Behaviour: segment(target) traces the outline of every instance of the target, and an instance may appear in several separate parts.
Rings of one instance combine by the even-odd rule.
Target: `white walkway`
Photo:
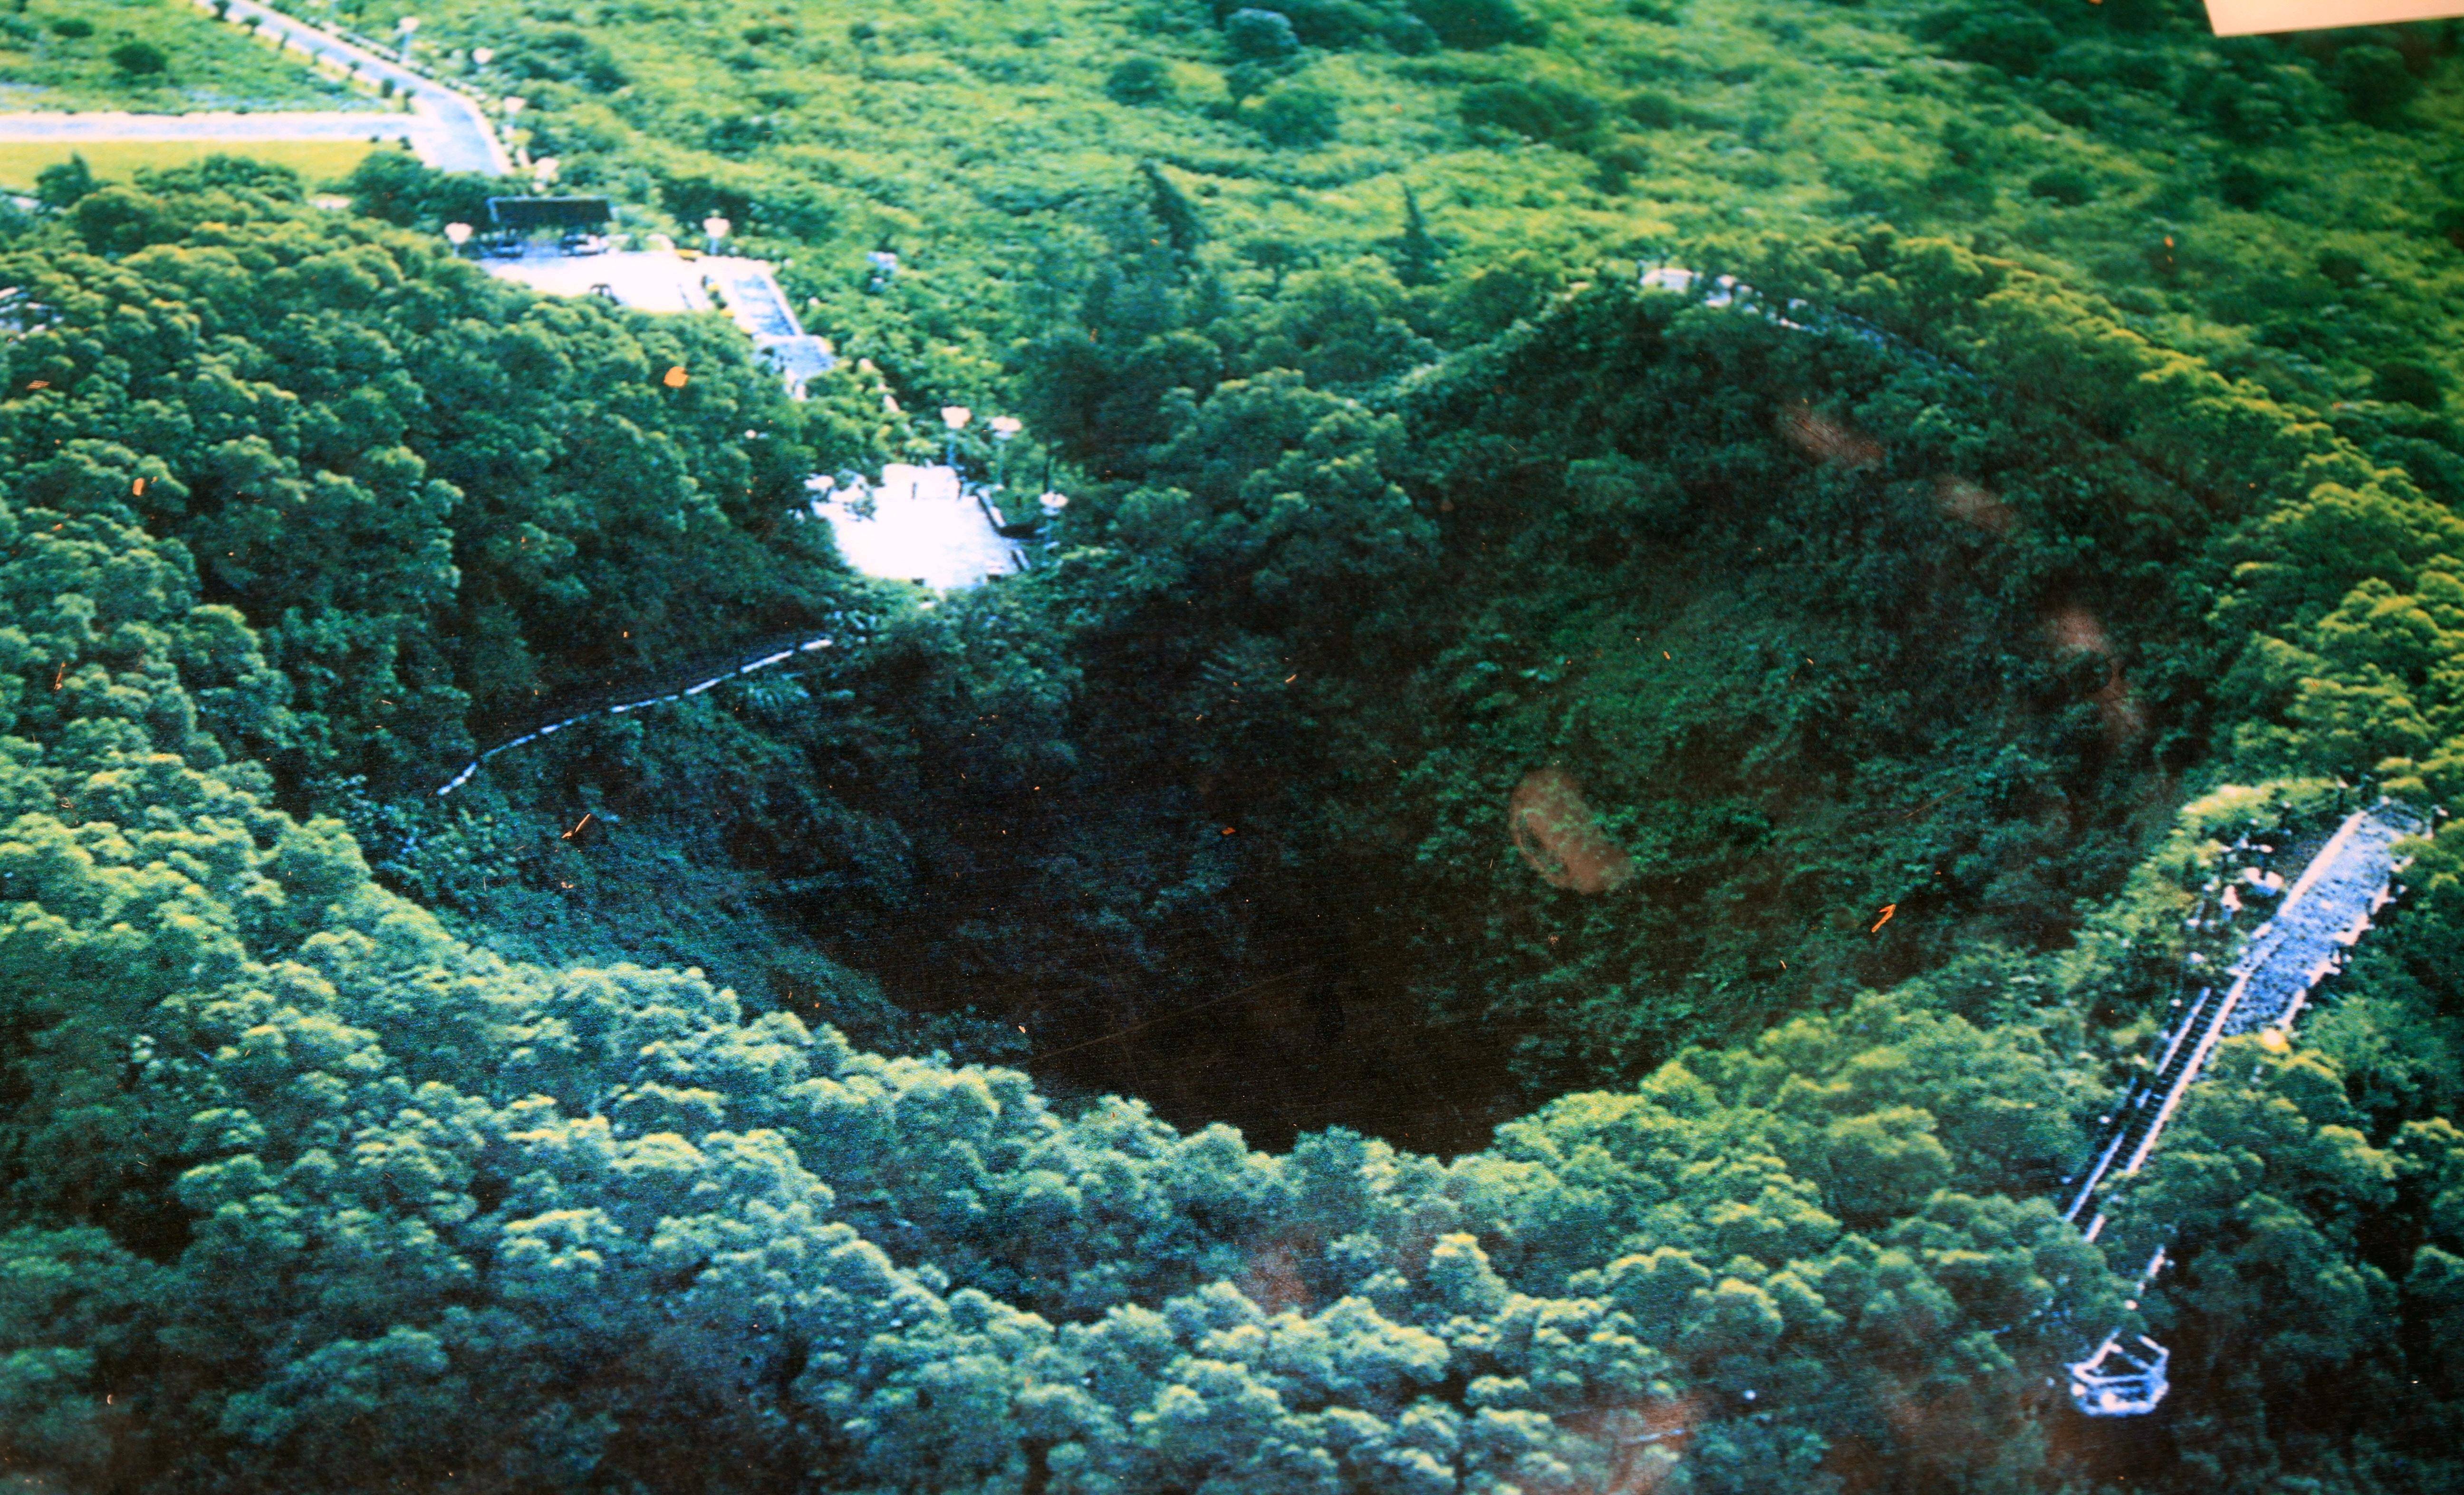
[[[75,143],[111,142],[334,141],[415,139],[424,123],[416,115],[372,109],[366,111],[259,112],[196,112],[173,115],[108,111],[0,113],[0,141]]]

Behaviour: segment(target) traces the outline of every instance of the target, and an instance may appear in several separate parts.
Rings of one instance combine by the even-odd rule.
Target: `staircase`
[[[2311,861],[2274,916],[2251,933],[2224,985],[2204,984],[2183,1018],[2161,1038],[2148,1072],[2135,1078],[2099,1126],[2086,1170],[2065,1185],[2064,1219],[2076,1222],[2094,1204],[2097,1211],[2083,1232],[2090,1242],[2101,1235],[2123,1182],[2138,1173],[2159,1144],[2165,1129],[2224,1039],[2255,1031],[2286,1033],[2320,984],[2339,971],[2378,912],[2398,894],[2395,878],[2406,864],[2393,853],[2399,841],[2427,832],[2428,821],[2408,806],[2383,801],[2349,816]],[[2167,1350],[2149,1338],[2135,1336],[2136,1350],[2123,1347],[2119,1329],[2068,1370],[2073,1401],[2089,1417],[2135,1416],[2152,1411],[2167,1394]],[[2167,1253],[2160,1247],[2143,1271],[2129,1308],[2166,1264]]]

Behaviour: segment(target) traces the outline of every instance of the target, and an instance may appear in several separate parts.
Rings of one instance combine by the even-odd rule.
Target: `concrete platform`
[[[829,523],[842,555],[853,568],[872,576],[911,582],[936,590],[959,590],[1025,569],[1023,546],[1001,536],[977,497],[963,492],[957,472],[946,466],[922,467],[895,464],[887,467],[878,486],[834,489],[828,477],[811,478],[812,514]]]
[[[487,257],[478,261],[490,274],[556,296],[604,294],[629,307],[649,312],[701,312],[723,308],[780,374],[792,394],[802,399],[806,381],[833,367],[835,358],[826,341],[806,334],[766,261],[742,257],[705,255],[690,259],[669,250],[627,251],[568,254],[548,247],[533,247],[518,257]]]

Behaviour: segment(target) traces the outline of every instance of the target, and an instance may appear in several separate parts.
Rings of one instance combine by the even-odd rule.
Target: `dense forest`
[[[2464,445],[2448,409],[2464,267],[2463,68],[2448,25],[2217,42],[2187,3],[1912,5],[1633,0],[493,6],[422,7],[437,66],[525,101],[522,143],[649,233],[727,212],[843,357],[793,402],[722,318],[653,317],[492,280],[434,231],[502,189],[382,152],[334,185],[230,158],[113,184],[63,167],[0,225],[0,1470],[34,1488],[1120,1492],[2445,1491],[2464,1448],[2464,841],[2415,843],[2409,895],[2289,1046],[2234,1039],[2131,1191],[2131,1228],[2093,1245],[2050,1202],[2196,959],[2221,957],[2187,917],[2234,842],[2307,843],[2364,794],[2451,803],[2464,786]],[[1071,495],[1030,573],[938,599],[847,570],[803,483],[941,450],[941,403],[1020,413],[1011,450],[957,442],[962,467]],[[474,749],[593,701],[824,629],[848,644],[671,709],[576,726],[438,797]],[[2173,1347],[2171,1399],[2129,1424],[2080,1419],[2055,1377],[2115,1323]],[[1642,283],[1661,263],[1733,274],[1754,290],[1730,306]],[[2129,1284],[2164,1222],[2175,1264],[2144,1303]],[[398,11],[341,0],[371,34]]]

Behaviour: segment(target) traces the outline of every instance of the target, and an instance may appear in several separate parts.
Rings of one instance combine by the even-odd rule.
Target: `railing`
[[[499,755],[595,718],[627,715],[703,694],[730,681],[765,671],[798,657],[837,647],[842,641],[858,646],[869,640],[875,624],[867,616],[834,613],[840,625],[834,632],[800,640],[673,690],[653,692],[543,723],[481,752],[435,791],[438,798],[449,796],[471,780],[488,761]]]

